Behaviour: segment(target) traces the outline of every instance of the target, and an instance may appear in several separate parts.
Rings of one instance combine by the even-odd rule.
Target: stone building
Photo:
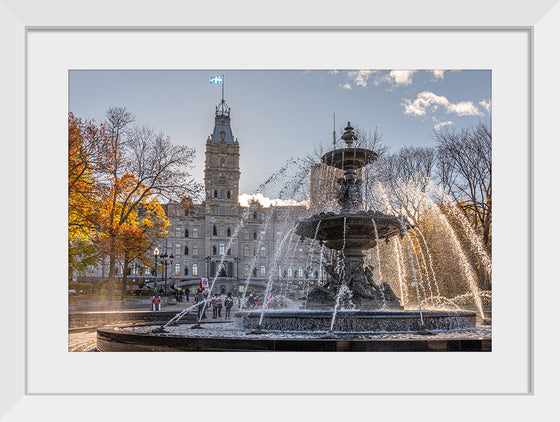
[[[167,238],[157,243],[160,254],[158,260],[157,285],[171,291],[171,286],[187,288],[194,293],[204,277],[210,282],[217,276],[213,292],[242,294],[246,286],[256,292],[263,290],[269,278],[293,286],[303,286],[311,278],[315,280],[319,277],[318,265],[313,266],[310,256],[309,241],[303,241],[289,233],[299,219],[305,217],[309,210],[304,206],[264,206],[254,199],[247,207],[238,203],[240,172],[239,165],[240,143],[233,135],[231,124],[231,108],[222,100],[215,110],[215,122],[212,134],[206,142],[204,178],[205,196],[202,204],[192,204],[189,208],[175,203],[164,204],[164,208],[170,222]],[[154,282],[153,264],[151,268],[134,266],[129,271],[128,279],[131,283]],[[102,267],[90,270],[87,279],[101,279],[107,271]],[[279,252],[281,243],[284,249]],[[122,276],[122,269],[117,274]]]

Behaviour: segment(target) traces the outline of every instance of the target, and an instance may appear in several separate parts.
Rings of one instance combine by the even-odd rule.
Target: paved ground
[[[96,329],[88,331],[69,332],[68,341],[68,352],[92,352],[97,351],[96,346],[97,330]]]

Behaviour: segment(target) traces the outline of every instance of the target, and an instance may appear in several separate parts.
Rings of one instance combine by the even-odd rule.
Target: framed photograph
[[[10,65],[2,68],[2,114],[8,123],[2,156],[11,158],[1,167],[9,201],[17,205],[3,211],[6,235],[4,254],[7,283],[2,316],[5,328],[2,355],[7,363],[3,379],[0,412],[7,420],[26,420],[48,414],[73,421],[88,408],[91,414],[109,410],[117,417],[160,418],[163,410],[172,418],[176,408],[189,407],[190,417],[201,417],[218,402],[236,418],[244,418],[246,405],[261,415],[273,406],[277,417],[288,417],[295,408],[282,404],[288,396],[300,415],[307,410],[319,416],[366,415],[373,407],[377,416],[416,418],[418,408],[430,404],[443,410],[436,420],[472,399],[490,415],[511,417],[551,406],[552,350],[548,313],[559,290],[554,285],[536,290],[536,280],[552,280],[553,249],[543,236],[550,234],[550,216],[539,215],[556,206],[548,172],[554,168],[555,153],[547,151],[553,137],[554,109],[558,93],[552,40],[558,39],[560,8],[555,1],[539,1],[511,10],[507,2],[479,3],[437,9],[439,1],[407,2],[398,6],[352,3],[332,8],[298,4],[297,14],[285,5],[275,13],[260,11],[251,1],[215,4],[211,13],[206,6],[177,4],[146,7],[124,1],[117,4],[99,2],[87,14],[61,1],[48,3],[0,1],[0,22],[3,56]],[[67,145],[70,73],[85,70],[207,70],[343,70],[482,70],[491,71],[493,204],[492,208],[492,351],[485,353],[69,353],[68,344]],[[267,143],[263,135],[263,154],[277,155],[283,146]],[[491,404],[500,395],[500,407]],[[154,101],[166,101],[154,93]]]

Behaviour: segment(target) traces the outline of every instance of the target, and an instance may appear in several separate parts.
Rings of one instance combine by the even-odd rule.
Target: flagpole
[[[224,85],[225,83],[224,76],[222,73],[222,104],[224,101]]]

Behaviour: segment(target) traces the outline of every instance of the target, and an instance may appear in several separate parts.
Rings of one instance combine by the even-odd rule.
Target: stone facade
[[[307,278],[309,267],[307,248],[302,242],[296,244],[297,235],[290,244],[296,249],[292,259],[275,266],[275,253],[282,239],[295,224],[298,219],[305,217],[307,210],[305,206],[275,206],[265,207],[255,200],[248,206],[243,206],[238,202],[240,171],[239,165],[240,147],[238,140],[233,138],[229,106],[223,102],[216,108],[215,125],[212,135],[208,137],[206,144],[204,177],[205,197],[201,204],[194,204],[188,208],[176,203],[165,204],[164,208],[171,224],[168,229],[168,237],[159,242],[160,257],[158,261],[158,286],[181,286],[195,292],[202,278],[208,278],[210,283],[218,273],[214,292],[242,294],[247,279],[250,278],[250,289],[257,292],[264,289],[269,277],[286,280],[296,285],[303,284]],[[130,269],[128,278],[131,283],[153,282],[154,278],[153,267],[134,267]],[[88,271],[86,279],[94,280],[103,279],[107,275],[106,264]],[[164,267],[167,267],[167,277],[164,277]],[[122,276],[122,268],[116,274]]]

